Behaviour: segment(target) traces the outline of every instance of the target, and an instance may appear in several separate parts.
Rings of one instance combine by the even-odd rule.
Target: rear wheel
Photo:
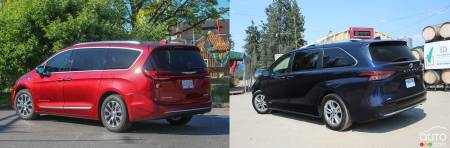
[[[168,122],[172,125],[184,125],[188,123],[192,119],[192,115],[189,115],[185,116],[180,116],[168,118],[165,120]]]
[[[116,94],[114,94],[107,97],[102,104],[101,109],[101,120],[103,124],[109,131],[116,132],[122,132],[126,131],[131,127],[131,123],[128,118],[128,115],[126,106],[121,96]]]
[[[31,95],[27,89],[23,89],[19,91],[18,91],[15,97],[15,105],[14,109],[15,109],[17,115],[22,119],[26,120],[30,120],[34,119],[38,117],[38,114],[36,113],[35,112],[33,100]]]
[[[266,100],[268,98],[261,92],[263,91],[257,90],[253,95],[252,103],[254,108],[257,113],[262,114],[266,114],[271,113],[271,111],[268,106],[268,104]]]
[[[347,108],[345,104],[340,96],[336,94],[329,94],[324,97],[321,107],[321,109],[322,117],[326,124],[328,128],[334,130],[338,131],[342,131],[350,127],[352,123],[351,117]]]

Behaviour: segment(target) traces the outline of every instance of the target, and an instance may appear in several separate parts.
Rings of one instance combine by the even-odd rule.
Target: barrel
[[[439,27],[436,25],[432,26],[428,26],[424,28],[422,32],[422,36],[425,41],[426,42],[430,42],[436,40],[440,38],[439,31]]]
[[[445,39],[450,39],[450,22],[445,22],[447,23],[443,23],[440,27],[439,32],[440,36],[444,38]]]
[[[440,82],[440,76],[437,71],[433,70],[426,70],[423,76],[423,78],[425,82],[425,83],[430,84],[438,84],[436,83]]]
[[[423,61],[423,54],[424,56],[422,48],[414,48],[416,49],[412,49],[411,52],[416,59],[422,61]]]
[[[446,69],[442,71],[441,76],[442,81],[446,84],[450,84],[450,69]]]

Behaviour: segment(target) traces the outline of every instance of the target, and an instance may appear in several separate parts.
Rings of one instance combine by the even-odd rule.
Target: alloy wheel
[[[17,98],[16,107],[18,109],[16,109],[21,116],[29,116],[32,112],[33,108],[33,104],[31,98],[32,97],[27,94],[22,94]]]
[[[341,122],[343,117],[342,110],[339,104],[339,103],[334,100],[329,100],[325,103],[324,108],[324,115],[327,123],[328,123],[333,126],[338,126]]]
[[[268,108],[267,103],[265,100],[266,97],[264,95],[260,94],[259,93],[256,97],[255,95],[254,103],[257,110],[261,112],[266,112]]]
[[[120,103],[116,101],[112,100],[114,101],[110,101],[106,104],[104,114],[104,118],[109,127],[113,127],[113,128],[118,126],[123,120],[123,110]]]

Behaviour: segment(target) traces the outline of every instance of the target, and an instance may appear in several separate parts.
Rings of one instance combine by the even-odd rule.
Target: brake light
[[[154,70],[145,70],[143,71],[144,75],[146,75],[148,77],[153,78],[151,79],[162,80],[167,80],[171,78],[166,75],[171,73],[170,71]]]
[[[396,72],[393,71],[371,71],[367,72],[363,72],[359,74],[360,76],[369,77],[369,81],[373,81],[386,79],[387,78],[391,76]]]

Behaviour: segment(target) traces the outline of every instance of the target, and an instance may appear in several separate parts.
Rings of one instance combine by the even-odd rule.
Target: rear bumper
[[[130,121],[134,122],[137,121],[149,120],[158,119],[168,118],[176,116],[188,115],[203,114],[211,111],[212,107],[212,98],[205,102],[198,102],[185,104],[181,104],[167,105],[159,104],[151,100],[152,99],[133,99],[136,100],[127,104],[129,112]]]
[[[425,102],[426,100],[426,91],[424,91],[412,95],[397,99],[395,101],[385,102],[382,105],[378,106],[364,106],[361,108],[367,108],[366,112],[363,111],[358,113],[354,111],[355,116],[354,121],[359,122],[368,122],[373,120],[380,119],[392,116],[394,115],[413,108]]]

